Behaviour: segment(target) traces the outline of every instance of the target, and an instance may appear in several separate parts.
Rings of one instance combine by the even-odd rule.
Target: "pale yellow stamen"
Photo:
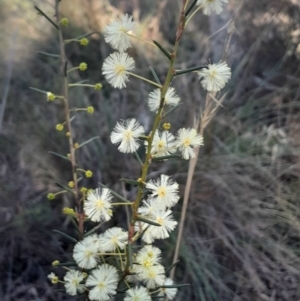
[[[164,187],[159,187],[157,192],[159,197],[165,197],[166,195],[166,188]]]
[[[126,71],[124,66],[122,65],[116,65],[115,68],[115,73],[118,75],[123,75],[125,72]]]
[[[187,147],[191,144],[191,142],[189,138],[186,138],[183,143],[184,146]]]
[[[127,129],[124,133],[124,137],[128,142],[131,138],[132,140],[132,131],[128,130]]]
[[[104,208],[104,202],[100,199],[99,198],[96,202],[96,204],[95,204],[97,209],[101,209]]]
[[[161,225],[165,224],[164,223],[163,219],[161,218],[157,218],[156,222]]]

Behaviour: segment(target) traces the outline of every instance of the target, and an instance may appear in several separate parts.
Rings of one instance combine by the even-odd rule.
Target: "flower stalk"
[[[68,137],[70,153],[70,159],[72,171],[72,178],[74,185],[74,192],[76,205],[78,216],[79,239],[83,239],[84,227],[84,214],[82,208],[82,202],[81,204],[78,188],[78,180],[76,166],[76,158],[75,153],[74,142],[72,133],[71,120],[69,106],[69,85],[67,71],[67,60],[65,50],[65,45],[62,32],[60,25],[57,25],[58,29],[59,42],[60,50],[60,58],[62,66],[63,78],[63,96],[65,116],[67,131],[71,134]],[[59,0],[56,0],[55,7],[56,23],[60,24]]]

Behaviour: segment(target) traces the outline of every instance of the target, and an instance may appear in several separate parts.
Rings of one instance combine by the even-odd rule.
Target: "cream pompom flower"
[[[117,123],[110,137],[112,143],[115,144],[120,144],[118,148],[119,151],[125,153],[132,153],[136,151],[139,147],[140,146],[139,139],[137,138],[145,133],[144,129],[134,118],[132,119],[128,119]]]
[[[84,203],[84,211],[87,216],[94,222],[107,221],[111,219],[112,213],[111,206],[112,208],[111,201],[113,197],[109,189],[105,188],[101,189],[102,188],[98,188],[88,193],[87,198]]]
[[[164,239],[169,237],[169,232],[173,231],[177,225],[177,221],[174,220],[172,214],[171,210],[166,210],[166,211],[156,208],[154,209],[153,209],[150,215],[146,215],[145,218],[150,220],[160,225],[160,226],[151,225],[144,223],[137,223],[135,227],[137,231],[140,230],[140,225],[142,230],[146,230],[143,235],[142,238],[147,244],[151,244],[156,239]]]
[[[224,87],[231,77],[231,70],[226,63],[227,62],[221,62],[223,63],[212,64],[208,64],[206,68],[204,68],[197,72],[203,88],[210,92],[215,92],[219,91],[224,88]]]
[[[203,9],[203,13],[207,15],[209,15],[213,12],[215,12],[218,14],[220,14],[222,10],[222,5],[227,3],[229,1],[227,0],[198,0],[197,5],[201,5],[201,6]]]
[[[100,241],[101,249],[104,252],[108,252],[117,250],[119,248],[120,250],[124,249],[125,245],[127,244],[128,236],[128,232],[123,229],[119,227],[114,227],[109,229],[104,233],[104,234],[100,236],[99,241]]]
[[[156,131],[153,139],[151,153],[153,157],[158,157],[170,155],[176,151],[176,147],[175,138],[173,134],[168,131],[164,131],[162,132]],[[145,145],[147,145],[147,141],[146,140]]]
[[[128,289],[125,296],[124,301],[150,301],[152,300],[147,289],[146,288],[141,286],[142,287],[137,287]]]
[[[135,67],[135,63],[133,59],[126,53],[123,53],[115,52],[105,59],[102,68],[102,72],[106,79],[113,87],[122,89],[120,88],[126,87],[126,83],[129,79],[128,78],[128,72],[132,71]]]
[[[97,263],[98,256],[99,244],[95,242],[95,237],[93,236],[88,236],[81,241],[77,243],[74,247],[73,253],[73,257],[76,262],[78,266],[84,269],[91,269],[95,267],[96,267]]]
[[[165,275],[165,270],[163,266],[161,265],[154,265],[146,269],[144,269],[141,274],[140,272],[139,274],[141,278],[145,284],[148,289],[153,289],[164,284],[166,276]]]
[[[138,251],[136,258],[137,263],[142,267],[147,268],[148,268],[151,266],[159,264],[161,260],[161,250],[158,248],[154,246],[150,245],[147,245]]]
[[[131,44],[130,39],[127,33],[133,30],[135,26],[135,22],[133,22],[132,18],[133,17],[126,14],[125,14],[105,27],[104,32],[103,31],[105,41],[110,44],[113,48],[121,52],[125,51],[127,48],[131,47]]]
[[[167,208],[173,207],[178,201],[179,197],[178,193],[179,185],[170,178],[169,176],[165,175],[161,175],[159,179],[155,181],[153,180],[149,180],[145,187],[150,190],[152,194],[151,193],[150,198],[154,200],[156,203],[158,208],[162,209],[163,210]]]
[[[81,282],[84,280],[85,276],[82,272],[73,270],[69,270],[64,277],[64,281],[65,283],[64,285],[68,294],[73,296],[83,292],[84,292],[85,288],[85,285],[79,282]]]
[[[177,140],[176,138],[177,146],[178,149],[181,153],[183,158],[187,160],[191,158],[194,158],[195,156],[194,148],[199,147],[197,146],[203,145],[203,137],[197,133],[195,129],[191,128],[185,129],[187,128],[182,128],[178,130],[177,135]]]
[[[164,287],[160,288],[160,294],[159,292],[158,296],[161,297],[160,301],[164,301],[165,300],[165,296],[167,296],[168,299],[171,300],[174,298],[177,293],[178,289],[176,288],[162,288]],[[172,286],[174,283],[172,279],[168,278],[167,278],[164,283],[163,285],[166,286]]]
[[[91,287],[89,293],[89,298],[92,300],[103,301],[107,301],[111,299],[111,296],[115,295],[118,283],[118,274],[116,268],[112,266],[107,264],[103,264],[96,269],[94,269],[88,277],[86,282],[86,286]]]
[[[159,89],[155,89],[155,90],[149,93],[148,99],[148,103],[150,110],[154,112],[158,110],[159,108],[160,103],[161,99],[161,90]],[[175,106],[179,103],[180,99],[176,93],[175,89],[173,87],[169,87],[166,93],[165,98],[165,105],[174,106]]]

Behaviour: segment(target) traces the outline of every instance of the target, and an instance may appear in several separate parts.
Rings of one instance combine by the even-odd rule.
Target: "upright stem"
[[[82,240],[84,230],[83,225],[84,217],[78,189],[78,183],[76,167],[76,162],[75,151],[72,132],[70,117],[69,104],[68,86],[67,65],[67,61],[65,51],[65,45],[62,33],[60,22],[59,4],[60,0],[56,0],[55,9],[56,19],[58,27],[58,31],[60,50],[60,57],[62,66],[63,80],[63,88],[64,106],[67,130],[70,134],[68,140],[69,140],[70,156],[74,186],[75,198],[78,215],[79,229],[80,234],[79,235]]]

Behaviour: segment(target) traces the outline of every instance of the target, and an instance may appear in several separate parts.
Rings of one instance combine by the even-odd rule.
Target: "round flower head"
[[[161,265],[155,265],[148,268],[149,269],[144,269],[141,275],[140,276],[147,287],[147,288],[152,289],[153,289],[159,286],[163,285],[164,282],[166,277],[165,276],[165,270],[163,266]]]
[[[126,291],[126,295],[124,301],[150,301],[152,300],[149,294],[147,289],[144,287],[137,287],[129,289]]]
[[[151,199],[145,200],[143,200],[143,206],[139,207],[138,209],[138,213],[145,216],[147,215],[151,215],[151,214],[156,207],[157,209],[157,202],[153,199],[149,198]]]
[[[134,118],[132,119],[128,119],[124,121],[120,122],[117,123],[110,137],[112,143],[115,144],[120,144],[118,148],[119,151],[125,153],[132,153],[136,151],[139,147],[140,146],[138,138],[145,133],[144,129]]]
[[[100,242],[101,248],[103,252],[107,252],[114,251],[119,248],[120,249],[124,249],[124,248],[127,243],[128,237],[128,233],[123,229],[118,227],[114,227],[107,230],[106,231],[100,238]]]
[[[73,296],[78,294],[77,293],[77,292],[80,293],[84,292],[85,288],[84,284],[81,284],[85,277],[83,273],[79,271],[71,270],[69,271],[68,271],[64,277],[64,280],[65,284],[64,285],[68,294]]]
[[[109,190],[110,189],[105,188],[101,189],[99,188],[97,189],[92,191],[88,193],[87,198],[87,199],[84,203],[84,211],[87,216],[94,222],[107,221],[111,219],[112,213],[111,206],[112,208],[111,201],[113,197]]]
[[[190,129],[183,128],[178,130],[177,135],[177,146],[178,150],[182,153],[182,157],[187,160],[195,157],[194,148],[199,147],[197,146],[203,145],[203,137],[197,133],[195,129]]]
[[[161,250],[151,245],[147,245],[140,249],[139,251],[136,258],[137,263],[141,266],[145,268],[149,268],[151,266],[159,264],[161,260]]]
[[[198,0],[197,5],[201,5],[203,9],[203,13],[207,15],[209,15],[213,12],[215,12],[218,14],[220,14],[222,10],[222,5],[228,2],[228,0]]]
[[[151,190],[152,194],[150,198],[154,199],[157,204],[158,208],[163,209],[172,207],[177,203],[179,199],[178,190],[178,184],[172,180],[171,180],[169,176],[165,175],[161,175],[160,179],[156,181],[151,180],[146,184],[146,188],[150,190]]]
[[[76,262],[78,266],[84,269],[89,269],[94,268],[97,264],[98,252],[99,246],[95,241],[94,236],[90,236],[92,237],[87,237],[81,241],[77,243],[74,247],[73,253],[73,257]]]
[[[167,296],[168,299],[171,300],[174,298],[177,293],[177,288],[160,288],[160,294],[159,292],[158,296],[161,297],[160,301],[164,301],[165,300],[165,296]],[[164,283],[163,285],[166,286],[170,286],[174,284],[173,280],[169,278],[167,278]]]
[[[155,90],[149,93],[148,100],[148,104],[151,111],[157,111],[159,107],[161,99],[161,90],[159,89],[155,89]],[[173,87],[169,87],[166,93],[165,98],[165,103],[166,105],[175,106],[179,103],[180,99],[176,93],[175,89]]]
[[[162,132],[156,131],[153,139],[151,153],[153,157],[158,157],[170,155],[176,151],[175,137],[169,132],[168,131],[164,131]],[[146,140],[145,145],[147,145],[148,144]]]
[[[135,22],[132,21],[132,16],[130,16],[126,14],[127,15],[122,15],[122,16],[105,27],[104,32],[104,37],[106,42],[110,44],[113,48],[121,52],[125,51],[127,48],[131,47],[131,43],[129,37],[127,33],[133,30],[135,26]]]
[[[173,231],[177,224],[177,221],[174,221],[171,210],[164,211],[156,208],[152,211],[151,215],[146,216],[146,218],[151,220],[161,225],[162,226],[158,226],[150,225],[145,223],[141,223],[143,231],[147,228],[142,237],[143,241],[144,241],[149,244],[153,242],[156,239],[164,239],[169,237],[169,232]],[[139,230],[139,224],[136,225],[136,230]]]
[[[213,64],[208,64],[206,68],[204,68],[200,71],[197,72],[203,88],[210,92],[213,91],[217,92],[221,90],[229,80],[231,76],[231,70],[225,62],[221,62],[223,63]]]
[[[86,286],[92,287],[89,292],[89,297],[91,300],[106,301],[110,300],[111,296],[115,295],[118,283],[118,274],[116,268],[107,264],[103,264],[96,269],[92,271],[88,277],[86,282]]]
[[[102,72],[106,79],[113,87],[117,88],[121,88],[126,87],[126,83],[128,80],[128,72],[134,70],[135,66],[135,62],[134,61],[128,54],[124,53],[115,52],[105,59],[104,64],[103,62]]]

